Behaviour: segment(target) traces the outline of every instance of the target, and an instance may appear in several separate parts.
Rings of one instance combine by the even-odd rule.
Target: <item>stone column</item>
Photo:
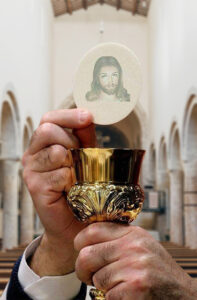
[[[157,179],[156,190],[166,192],[166,209],[165,213],[161,214],[158,214],[157,219],[157,227],[160,234],[162,240],[165,240],[166,235],[169,235],[170,226],[169,209],[169,197],[168,193],[169,189],[169,178],[167,170],[159,170],[157,174]]]
[[[170,173],[170,240],[175,243],[181,245],[183,245],[184,240],[183,221],[183,174],[182,170],[171,170]]]
[[[33,238],[34,230],[34,213],[33,206],[32,202],[31,197],[25,183],[23,183],[22,188],[22,192],[21,211],[21,232],[20,243],[23,244],[27,244],[31,242]]]
[[[3,201],[4,205],[3,210],[3,249],[9,249],[18,245],[18,198],[19,188],[18,181],[19,161],[8,159],[10,160],[5,160],[2,162],[3,174]]]
[[[197,160],[185,163],[185,177],[184,198],[184,207],[185,229],[185,240],[186,246],[188,246],[194,249],[197,249],[197,196]]]

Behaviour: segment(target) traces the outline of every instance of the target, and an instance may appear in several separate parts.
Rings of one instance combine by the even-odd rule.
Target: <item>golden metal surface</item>
[[[69,192],[67,199],[68,199],[68,203],[76,217],[81,221],[90,223],[98,221],[111,221],[116,222],[129,223],[133,221],[141,211],[144,199],[144,194],[138,182],[141,165],[145,151],[141,150],[121,149],[114,149],[110,148],[106,149],[96,148],[84,148],[79,149],[71,149],[76,178],[76,183]],[[104,300],[105,296],[102,291],[91,289],[90,295],[93,300]]]
[[[145,151],[143,150],[120,149],[106,148],[82,148],[80,149],[71,149],[73,159],[73,163],[75,168],[77,183],[90,183],[103,182],[117,184],[137,184],[139,179],[139,174],[142,161]]]
[[[105,294],[104,292],[97,289],[93,289],[93,287],[90,291],[90,293],[89,293],[91,298],[93,299],[91,300],[105,300]]]
[[[69,193],[68,198],[68,203],[76,217],[81,221],[90,223],[98,221],[112,221],[124,223],[129,223],[133,221],[141,211],[144,198],[143,192],[139,185],[116,185],[105,183],[101,183],[89,184],[86,183],[82,184],[78,184],[72,187]]]

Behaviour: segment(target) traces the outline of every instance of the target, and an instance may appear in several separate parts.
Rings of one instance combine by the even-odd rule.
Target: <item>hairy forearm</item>
[[[39,246],[29,261],[29,265],[34,272],[41,277],[46,276],[60,276],[68,274],[74,271],[75,267],[75,263],[77,255],[77,252],[74,250],[73,243],[63,244],[59,244],[55,241],[53,242],[48,240],[46,236],[44,235]]]

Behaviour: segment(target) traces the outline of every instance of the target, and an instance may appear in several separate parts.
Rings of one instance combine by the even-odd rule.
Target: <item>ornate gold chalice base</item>
[[[80,149],[71,149],[71,150],[76,177],[76,183],[71,189],[68,195],[68,203],[78,220],[88,223],[100,221],[108,221],[124,223],[128,224],[134,220],[141,211],[144,198],[144,194],[139,184],[139,175],[142,161],[145,151],[143,150],[120,149],[106,148],[82,148]],[[101,300],[105,299],[105,293],[96,289],[91,289],[90,294],[91,298],[97,300]]]

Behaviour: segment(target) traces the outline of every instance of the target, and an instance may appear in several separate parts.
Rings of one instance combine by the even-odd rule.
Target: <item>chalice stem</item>
[[[90,291],[90,293],[89,293],[92,300],[105,300],[105,294],[104,292],[97,289],[92,288]]]

